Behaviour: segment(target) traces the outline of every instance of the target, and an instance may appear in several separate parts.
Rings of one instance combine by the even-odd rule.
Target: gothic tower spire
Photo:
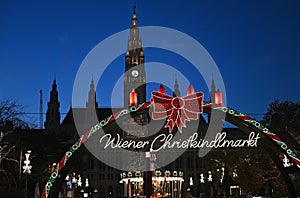
[[[136,9],[136,5],[134,5],[133,10],[132,23],[132,27],[137,27],[137,22]]]
[[[97,123],[98,121],[97,114],[98,102],[96,100],[96,95],[95,86],[93,78],[92,78],[90,86],[90,89],[88,93],[88,99],[86,103],[86,116],[85,121],[86,119],[86,124],[90,127]]]
[[[139,33],[139,29],[137,23],[136,7],[134,4],[132,19],[131,18],[132,24],[130,30],[130,32],[125,59],[125,64],[124,87],[124,106],[125,108],[129,106],[130,100],[129,102],[130,93],[133,89],[137,92],[137,104],[140,104],[146,101],[146,77],[144,63],[144,54],[142,46],[142,42]]]
[[[215,99],[216,87],[214,81],[214,79],[212,79],[211,87],[210,94],[210,101],[211,103],[215,103]]]
[[[222,105],[223,104],[222,97],[222,92],[218,89],[217,91],[216,89],[215,82],[214,84],[214,79],[212,79],[212,81],[210,93],[210,102],[214,104]]]
[[[57,89],[56,78],[54,78],[52,86],[52,89],[50,93],[50,101],[49,101],[47,106],[48,106],[46,114],[46,120],[44,124],[45,126],[45,128],[48,134],[53,134],[58,133],[58,131],[60,123],[60,113],[59,109],[60,107],[60,103],[58,99],[58,93]]]
[[[175,81],[173,95],[173,97],[180,97],[181,95],[179,88],[179,85],[176,77]]]
[[[96,94],[94,82],[93,78],[92,78],[90,86],[90,89],[88,95],[88,100],[86,104],[86,108],[87,107],[97,108],[98,106],[98,102],[96,100]]]

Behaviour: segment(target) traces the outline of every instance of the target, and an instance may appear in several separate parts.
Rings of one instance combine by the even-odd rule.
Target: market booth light
[[[183,172],[181,171],[175,171],[171,172],[167,170],[163,172],[159,170],[155,170],[152,174],[152,184],[153,188],[158,189],[160,190],[155,191],[154,196],[168,196],[175,192],[176,192],[178,197],[182,196],[182,185],[184,181],[183,176]],[[143,192],[139,190],[143,188],[144,182],[143,177],[143,173],[139,172],[129,172],[127,173],[125,172],[120,174],[121,178],[120,183],[124,184],[124,196],[127,197],[131,197],[142,193]]]

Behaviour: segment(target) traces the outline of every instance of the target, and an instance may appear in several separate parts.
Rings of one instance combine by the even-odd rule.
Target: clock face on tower
[[[138,70],[133,70],[132,69],[131,74],[133,77],[138,77],[139,74]]]

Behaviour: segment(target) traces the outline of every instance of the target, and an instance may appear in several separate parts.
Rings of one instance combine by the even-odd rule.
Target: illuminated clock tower
[[[130,93],[134,90],[137,94],[137,104],[145,103],[146,99],[146,77],[144,63],[144,53],[142,47],[142,42],[139,35],[139,29],[137,25],[136,8],[134,5],[134,9],[132,19],[132,25],[130,29],[130,35],[128,41],[128,47],[126,52],[125,63],[124,87],[124,107],[127,108],[130,103]]]

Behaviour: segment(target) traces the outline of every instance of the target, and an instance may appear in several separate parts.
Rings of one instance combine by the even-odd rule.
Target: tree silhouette
[[[1,100],[0,98],[0,128],[19,128],[23,129],[35,126],[29,121],[29,118],[23,110],[23,105],[19,104],[16,99],[5,99]]]
[[[280,102],[276,100],[270,104],[268,109],[267,112],[263,118],[262,123],[267,126],[267,127],[273,131],[289,145],[293,150],[298,150],[299,152],[300,146],[300,102],[296,102],[288,101]]]
[[[13,99],[8,99],[4,100],[0,100],[0,195],[2,196],[4,192],[8,193],[9,191],[10,196],[15,196],[19,193],[11,189],[17,189],[20,185],[20,142],[19,133],[15,132],[25,129],[29,129],[30,125],[26,120],[26,116],[23,111],[23,106],[17,103],[17,101]]]
[[[300,154],[300,102],[295,102],[289,101],[279,102],[277,99],[270,104],[266,114],[261,122],[278,135],[281,139],[285,141],[290,148],[299,156]],[[289,174],[294,184],[296,191],[300,192],[300,175],[299,171]]]

